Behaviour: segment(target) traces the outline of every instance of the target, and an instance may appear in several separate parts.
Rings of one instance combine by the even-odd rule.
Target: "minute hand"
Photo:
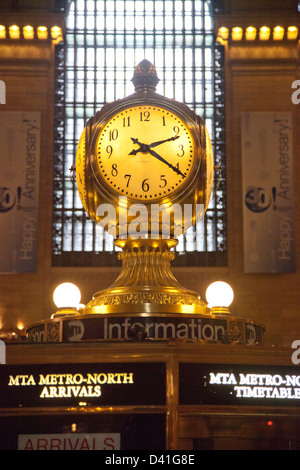
[[[150,148],[152,148],[169,141],[173,141],[180,137],[181,136],[175,136],[164,140],[155,142],[149,145]]]
[[[152,151],[149,147],[148,151],[150,154],[168,166],[174,171],[178,174],[185,178],[185,176],[180,170],[175,167],[170,163],[168,162],[162,157],[153,150]]]

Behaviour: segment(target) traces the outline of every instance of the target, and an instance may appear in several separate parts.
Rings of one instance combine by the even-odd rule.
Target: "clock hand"
[[[141,145],[139,146],[146,145],[141,143],[137,140],[139,139],[133,138],[130,139],[132,140],[134,144],[136,144]]]
[[[164,140],[155,142],[149,145],[150,148],[152,148],[169,141],[173,141],[179,138],[181,136],[175,136]]]
[[[155,144],[158,145],[166,141],[162,141],[154,143],[150,145],[145,144],[141,143],[135,138],[131,138],[134,144],[137,144],[141,147],[138,149],[134,149],[128,154],[131,155],[135,155],[139,152],[149,153],[156,158],[168,166],[175,172],[185,178],[185,175],[178,169],[168,162],[162,157],[153,150],[152,151],[150,147]],[[174,140],[174,138],[173,138],[165,140]]]
[[[178,169],[168,162],[162,157],[154,151],[149,148],[148,151],[150,154],[159,160],[167,165],[174,171],[178,174],[185,178],[185,175]]]
[[[145,152],[145,153],[149,151],[149,148],[152,148],[169,141],[173,141],[181,136],[176,136],[164,140],[155,142],[151,144],[150,145],[141,143],[135,138],[131,138],[134,144],[138,144],[140,147],[140,148],[135,150],[135,149],[130,152],[129,155],[135,155],[139,152]]]
[[[128,155],[135,155],[142,150],[140,149],[142,148],[140,148],[136,150],[132,150]]]
[[[135,138],[131,138],[134,144],[138,144],[140,147],[140,148],[135,150],[135,149],[130,152],[129,155],[135,155],[139,152],[148,152],[149,146],[146,144],[141,143]]]

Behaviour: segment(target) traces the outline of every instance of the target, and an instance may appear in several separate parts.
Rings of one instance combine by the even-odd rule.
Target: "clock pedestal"
[[[176,256],[172,250],[179,242],[169,239],[120,239],[115,242],[116,246],[123,249],[119,256],[122,261],[122,271],[112,286],[95,294],[84,310],[85,314],[104,313],[161,313],[192,313],[209,314],[209,310],[198,294],[181,286],[172,273],[169,262]]]

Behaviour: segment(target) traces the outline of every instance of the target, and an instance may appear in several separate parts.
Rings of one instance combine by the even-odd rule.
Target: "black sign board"
[[[215,342],[237,342],[241,344],[263,344],[264,338],[264,328],[260,325],[256,325],[245,320],[240,320],[230,316],[217,316],[180,314],[160,316],[152,315],[128,316],[100,315],[77,315],[59,318],[32,325],[27,328],[27,341],[31,343],[56,342],[73,342],[97,340],[126,340],[137,339],[166,340],[170,339],[193,340],[199,340],[210,343]]]
[[[187,405],[248,405],[265,406],[269,405],[274,406],[300,406],[300,368],[287,366],[233,365],[181,363],[179,366],[179,403]]]
[[[97,364],[76,364],[0,365],[0,408],[31,407],[41,407],[91,405],[95,406],[160,405],[166,405],[166,363],[99,363]]]

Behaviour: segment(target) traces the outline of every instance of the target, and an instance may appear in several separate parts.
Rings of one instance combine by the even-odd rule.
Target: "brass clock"
[[[137,66],[132,80],[135,87],[135,93],[123,99],[107,104],[88,121],[79,141],[76,162],[76,175],[78,190],[82,203],[90,218],[115,236],[115,244],[122,248],[123,269],[119,277],[111,288],[95,295],[86,308],[91,314],[106,311],[108,305],[124,310],[124,305],[137,304],[144,310],[146,304],[155,305],[159,304],[204,305],[197,294],[181,287],[170,271],[169,263],[175,254],[170,250],[177,244],[176,237],[203,216],[211,197],[214,165],[210,139],[204,121],[184,104],[157,94],[155,90],[158,80],[155,67],[145,59]],[[169,220],[169,236],[165,237],[164,222],[159,221],[159,228],[152,238],[152,205],[158,205],[166,210],[178,206],[183,209],[189,205],[191,209],[187,219],[182,213],[175,212]],[[145,223],[139,233],[138,239],[130,239],[127,230],[130,220],[127,216],[132,207],[138,207],[143,214]]]
[[[194,224],[199,214],[203,216],[211,197],[213,174],[213,159],[210,138],[202,119],[183,104],[157,94],[154,89],[158,81],[155,69],[148,61],[143,61],[137,66],[133,79],[137,91],[128,97],[106,105],[89,120],[81,136],[78,147],[76,164],[77,186],[82,203],[92,220],[101,225],[104,216],[99,213],[100,204],[112,204],[116,210],[116,220],[109,220],[106,215],[103,226],[118,238],[120,233],[124,234],[124,226],[120,231],[119,216],[123,209],[121,197],[126,198],[126,211],[132,204],[141,203],[146,207],[152,204],[182,205],[189,204],[193,205],[189,225]],[[181,220],[175,221],[175,225],[181,224]],[[204,210],[198,209],[202,203]],[[188,228],[186,222],[182,230]]]

